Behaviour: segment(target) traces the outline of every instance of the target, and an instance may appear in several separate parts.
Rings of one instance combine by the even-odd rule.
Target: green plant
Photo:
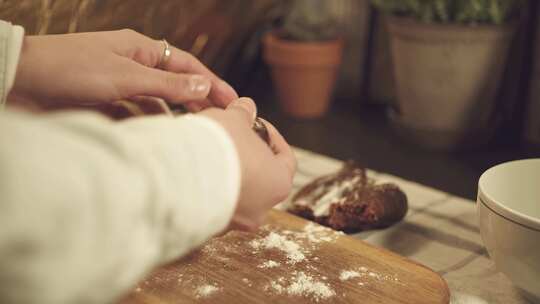
[[[332,0],[294,0],[291,4],[289,14],[285,17],[283,25],[279,33],[281,38],[298,41],[319,41],[335,39],[338,35],[338,24],[336,16],[332,13],[331,4]]]
[[[375,7],[386,13],[401,16],[408,16],[426,22],[454,23],[473,24],[493,24],[500,25],[514,18],[518,12],[523,0],[371,0]]]

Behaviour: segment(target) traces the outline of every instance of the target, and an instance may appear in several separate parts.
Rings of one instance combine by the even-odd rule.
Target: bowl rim
[[[492,167],[487,170],[480,176],[478,186],[478,197],[477,199],[479,203],[482,203],[489,209],[500,216],[517,224],[533,230],[540,231],[540,218],[533,217],[520,212],[510,208],[498,202],[488,195],[482,188],[483,181],[485,177],[490,171],[495,170],[499,167],[504,165],[505,166],[511,163],[534,161],[539,161],[540,163],[540,158],[531,158],[527,159],[524,159],[506,162],[497,165]]]

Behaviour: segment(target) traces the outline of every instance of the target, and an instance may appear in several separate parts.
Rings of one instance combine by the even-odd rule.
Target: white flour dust
[[[342,281],[346,281],[353,278],[360,277],[361,275],[359,272],[351,270],[345,270],[341,271],[339,278]]]
[[[261,239],[255,239],[250,242],[250,246],[256,250],[263,249],[277,249],[283,251],[286,255],[287,259],[287,263],[291,264],[295,264],[304,260],[305,259],[305,255],[299,244],[293,241],[286,238],[286,237],[275,232],[270,232],[267,236]]]
[[[211,295],[220,290],[220,288],[215,285],[207,284],[200,286],[196,289],[196,297],[199,298],[203,298],[211,296]]]
[[[281,265],[280,263],[272,260],[267,260],[269,261],[266,261],[262,264],[257,267],[259,268],[272,268],[277,267]]]
[[[289,295],[304,296],[310,297],[317,301],[331,297],[337,293],[327,284],[314,278],[310,275],[302,271],[298,272],[295,271],[289,280],[289,284],[283,284],[284,280],[272,281],[269,287],[275,292],[279,294],[285,293]]]

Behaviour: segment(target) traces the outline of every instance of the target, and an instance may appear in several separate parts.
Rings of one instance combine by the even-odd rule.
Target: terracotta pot
[[[284,111],[292,116],[303,118],[315,118],[324,115],[327,111],[335,82],[342,55],[343,44],[341,40],[336,40],[321,42],[299,42],[284,40],[277,37],[272,31],[263,37],[264,49],[264,59],[270,65],[272,78],[277,91],[281,107]]]
[[[398,127],[397,129],[408,138],[426,147],[446,150],[473,146],[487,141],[492,135],[497,123],[495,112],[496,99],[501,78],[506,65],[509,49],[515,29],[515,25],[499,26],[478,26],[427,24],[403,18],[387,17],[386,21],[389,30],[397,98],[398,102],[397,111],[391,112],[391,118]]]

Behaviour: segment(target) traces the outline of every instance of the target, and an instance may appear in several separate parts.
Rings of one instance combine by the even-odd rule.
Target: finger
[[[173,115],[169,107],[163,99],[150,96],[136,96],[129,98],[129,100],[139,106],[142,111],[147,115],[152,114],[163,114],[171,116]]]
[[[257,114],[257,110],[255,102],[251,99],[246,97],[241,98],[237,99],[232,102],[227,106],[226,111],[229,112],[234,112],[238,113],[242,120],[243,120],[249,124],[249,126],[252,126],[255,120]]]
[[[189,102],[192,103],[197,103],[201,109],[202,110],[206,109],[207,108],[212,107],[212,102],[207,98],[202,100]]]
[[[238,98],[238,95],[232,87],[212,72],[202,63],[195,57],[189,53],[176,48],[170,45],[171,55],[162,68],[170,72],[179,73],[199,74],[208,78],[212,84],[209,94],[209,98],[215,106],[225,108],[229,103]],[[117,52],[143,65],[154,67],[158,67],[163,56],[165,46],[163,41],[155,40],[131,30],[120,30],[118,35],[114,35],[114,38],[123,41],[122,45],[143,46],[141,47],[129,48],[127,54],[121,50]],[[118,41],[114,41],[114,45],[118,45]]]
[[[128,98],[132,96],[139,95],[153,96],[162,98],[172,103],[182,103],[189,101],[203,100],[207,98],[211,87],[211,81],[206,77],[200,75],[171,73],[171,72],[159,70],[134,63],[131,64],[135,66],[130,67],[127,75],[121,75],[120,80],[120,89],[124,98]]]
[[[264,222],[264,217],[259,218],[261,219],[247,218],[242,218],[234,217],[230,223],[227,229],[230,230],[237,230],[241,231],[252,232],[256,231],[259,226]]]
[[[289,145],[284,138],[279,132],[271,123],[264,119],[260,118],[265,124],[267,128],[269,134],[270,142],[275,153],[277,158],[285,164],[289,172],[291,178],[293,177],[296,171],[297,162],[294,153]]]
[[[203,110],[203,109],[200,105],[195,102],[189,102],[185,104],[186,109],[191,113],[197,113]]]
[[[210,101],[207,99],[203,99],[205,100],[195,101],[189,101],[184,104],[185,107],[187,108],[189,112],[196,113],[201,111],[211,106],[212,105]]]
[[[210,79],[212,86],[208,97],[214,105],[224,108],[234,100],[238,99],[238,95],[232,87],[212,72],[194,56],[187,52],[183,51],[171,46],[171,56],[165,64],[163,68],[168,71],[178,73],[190,73],[202,75]],[[160,50],[162,51],[163,45],[160,41]]]

